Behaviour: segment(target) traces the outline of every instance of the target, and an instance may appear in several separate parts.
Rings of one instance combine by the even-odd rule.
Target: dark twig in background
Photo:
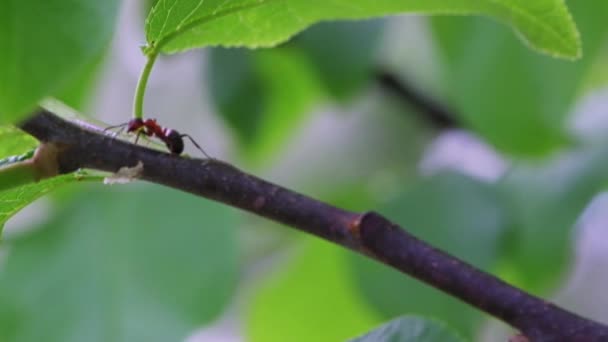
[[[608,327],[596,322],[585,319],[511,286],[498,279],[422,242],[385,218],[374,212],[360,214],[343,210],[247,174],[228,164],[217,160],[188,159],[138,146],[91,131],[61,118],[49,112],[42,110],[20,125],[22,129],[37,138],[43,143],[57,146],[57,161],[60,173],[68,173],[80,168],[89,168],[104,171],[115,172],[124,167],[142,164],[140,178],[222,202],[274,220],[334,242],[350,249],[378,260],[462,300],[515,327],[532,341],[608,341]]]
[[[407,105],[413,107],[414,111],[426,122],[430,123],[434,127],[440,129],[458,128],[462,126],[457,120],[457,115],[453,112],[449,110],[443,105],[420,92],[402,78],[385,70],[378,70],[375,74],[376,81],[386,90],[398,98]]]

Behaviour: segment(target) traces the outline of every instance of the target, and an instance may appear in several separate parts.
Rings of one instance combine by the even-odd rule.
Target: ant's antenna
[[[127,123],[124,123],[112,126],[106,127],[107,128],[103,129],[103,132],[107,132],[106,131],[118,128],[124,129],[129,123],[130,122],[125,122]]]
[[[186,134],[180,134],[180,137],[185,137],[189,139],[195,147],[199,149],[208,159],[212,159],[202,148],[190,135]]]
[[[129,124],[129,122],[127,122],[121,124],[107,127],[101,131],[105,134],[108,131],[113,129],[120,128],[120,129],[112,134],[112,137],[115,138],[123,133],[125,129]]]

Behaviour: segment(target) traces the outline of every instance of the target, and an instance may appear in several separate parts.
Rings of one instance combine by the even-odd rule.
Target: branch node
[[[36,150],[32,160],[35,170],[35,180],[38,181],[59,175],[59,163],[58,158],[59,154],[65,147],[57,143],[52,143],[41,143]]]

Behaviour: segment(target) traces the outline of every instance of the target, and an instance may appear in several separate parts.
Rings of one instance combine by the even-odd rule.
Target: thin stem
[[[144,98],[148,80],[155,61],[163,46],[167,44],[174,39],[192,28],[210,21],[247,9],[263,6],[273,1],[274,0],[268,0],[265,2],[263,1],[259,3],[239,6],[218,12],[195,20],[183,26],[177,27],[175,31],[163,37],[159,40],[148,45],[144,51],[148,59],[140,76],[136,89],[133,108],[133,117],[137,119],[143,119],[143,108]]]
[[[147,56],[147,61],[141,74],[137,85],[134,99],[133,114],[134,118],[141,119],[143,118],[143,108],[144,98],[149,77],[152,70],[154,64],[158,55],[158,51],[153,48]]]

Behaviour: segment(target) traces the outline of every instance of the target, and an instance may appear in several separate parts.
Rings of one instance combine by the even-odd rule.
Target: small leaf
[[[0,331],[10,331],[11,342],[47,341],[51,342],[96,341],[181,341],[196,328],[215,319],[233,295],[237,279],[237,257],[235,228],[238,223],[235,211],[190,195],[158,187],[149,187],[133,191],[125,191],[124,187],[113,193],[106,187],[98,187],[77,198],[57,216],[38,229],[4,242],[11,251],[2,266],[0,274],[0,308],[9,307],[17,316],[0,313]]]
[[[118,0],[99,1],[95,0],[20,0],[20,1],[0,1],[0,78],[0,123],[15,122],[33,109],[39,100],[60,90],[78,74],[82,66],[97,58],[108,42],[111,35],[118,7]]]
[[[488,270],[496,265],[506,224],[506,219],[498,193],[494,188],[468,177],[453,173],[446,173],[434,176],[415,185],[408,191],[383,206],[380,211],[416,236],[436,247],[441,249],[482,269]],[[352,258],[352,265],[361,293],[374,308],[386,318],[409,313],[419,314],[440,319],[465,336],[472,337],[481,320],[481,314],[471,307],[415,279],[372,261],[357,256]]]
[[[383,325],[360,337],[350,340],[350,342],[465,342],[453,332],[440,323],[419,317],[411,316],[405,316],[393,320]]]
[[[361,19],[407,13],[430,14],[469,14],[489,16],[513,26],[530,45],[540,51],[567,58],[578,58],[581,53],[578,32],[562,0],[539,0],[532,2],[523,0],[501,1],[438,0],[428,1],[406,0],[336,0],[332,1],[288,0],[235,0],[231,1],[215,0],[160,0],[150,13],[146,22],[146,33],[149,49],[169,53],[173,53],[193,48],[212,45],[258,47],[263,46],[273,46],[286,40],[298,32],[319,21],[346,19]]]

